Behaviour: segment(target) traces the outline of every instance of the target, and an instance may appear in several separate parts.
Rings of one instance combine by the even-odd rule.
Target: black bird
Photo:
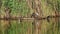
[[[35,17],[35,13],[32,13],[31,17]]]
[[[36,18],[40,15],[37,13],[32,13],[31,17]]]
[[[50,22],[49,18],[51,17],[49,16],[47,16],[47,21]]]
[[[33,17],[34,18],[38,20],[39,19],[39,15],[36,11],[36,13],[32,13],[31,18]]]

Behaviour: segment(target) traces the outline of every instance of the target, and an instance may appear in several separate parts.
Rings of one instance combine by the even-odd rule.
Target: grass
[[[27,16],[27,13],[30,12],[30,10],[29,7],[28,8],[25,0],[19,1],[19,0],[2,0],[2,6],[1,6],[1,11],[0,12],[1,12],[1,17],[3,17],[5,15],[5,12],[4,12],[6,7],[9,7],[11,9],[11,16],[15,17],[14,16],[20,16],[21,14],[22,16]],[[0,30],[1,32],[0,32],[1,34],[28,34],[28,30],[30,32],[29,34],[31,34],[31,30],[32,28],[31,27],[32,25],[31,25],[31,22],[27,22],[27,21],[24,22],[24,21],[20,23],[19,23],[19,20],[16,21],[12,21],[10,22],[11,23],[11,27],[9,28],[7,27],[9,29],[6,29],[3,27],[7,25],[5,23],[3,19],[1,23],[1,27],[0,28],[2,29]],[[2,24],[4,24],[3,26]],[[8,22],[5,22],[8,23]],[[30,14],[30,13],[29,13]],[[4,29],[5,29],[5,30]]]
[[[8,21],[0,20],[0,34],[32,34],[32,32],[34,31],[34,28],[33,27],[35,27],[32,25],[32,20],[30,21],[29,20],[23,20],[23,22],[19,22],[19,20],[15,21],[15,20],[13,20],[10,22],[11,23],[11,27],[9,28],[7,26],[10,26],[5,23],[8,23]],[[32,13],[32,10],[30,10],[30,8],[28,6],[25,0],[21,0],[19,1],[19,0],[2,0],[0,2],[2,2],[2,5],[0,5],[1,8],[0,8],[0,14],[2,18],[5,15],[5,12],[4,11],[6,10],[4,8],[9,7],[11,9],[11,16],[20,16],[21,15],[26,17],[26,16],[30,16],[31,13]],[[43,23],[41,24],[41,31],[40,30],[41,34],[60,34],[60,22],[59,23],[60,19],[59,20],[57,18],[53,18],[48,20],[50,20],[50,22],[47,21],[47,20],[41,20],[42,22],[41,23]],[[51,0],[48,0],[48,3],[45,2],[45,0],[40,1],[42,2],[42,11],[43,11],[43,15],[44,15],[44,17],[48,16],[48,15],[55,15],[54,11],[55,12],[55,10],[54,9],[57,8],[57,6],[58,6],[58,8],[57,11],[60,11],[59,9],[60,9],[60,4],[59,3],[60,3],[60,0],[53,0],[52,2]],[[54,8],[54,3],[56,3],[56,1],[59,2],[56,4],[55,8]],[[6,26],[6,28],[8,28],[8,29],[5,29],[5,26]],[[57,24],[59,24],[58,26]],[[47,1],[47,0],[46,1]],[[59,6],[58,5],[59,5]],[[7,25],[7,26],[6,25]],[[33,29],[32,29],[33,28]],[[33,30],[33,31],[32,30]]]

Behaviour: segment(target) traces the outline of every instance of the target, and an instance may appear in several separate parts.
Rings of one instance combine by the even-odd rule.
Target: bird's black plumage
[[[49,16],[47,16],[47,21],[50,22],[49,18],[51,17]]]

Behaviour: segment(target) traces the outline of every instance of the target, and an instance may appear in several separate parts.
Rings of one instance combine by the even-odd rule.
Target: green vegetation
[[[29,8],[27,3],[26,0],[0,0],[0,14],[2,18],[5,14],[5,8],[9,7],[11,10],[11,16],[20,16],[21,15],[27,17],[25,16],[30,16],[30,15],[33,11]],[[0,34],[32,34],[32,27],[34,31],[34,26],[32,26],[32,21],[24,20],[22,21],[24,22],[19,22],[19,20],[14,20],[10,21],[11,25],[12,26],[8,27],[9,25],[6,26],[5,22],[4,20],[0,20]],[[59,18],[55,18],[57,19],[53,18],[49,20],[51,21],[49,22],[46,21],[48,20],[40,20],[42,21],[41,28],[41,32],[40,30],[41,34],[60,34],[60,18],[58,19]],[[41,2],[42,4],[41,6],[42,8],[44,18],[46,16],[52,15],[55,15],[54,11],[55,12],[56,10],[59,14],[60,12],[60,0],[42,0]],[[7,21],[6,21],[7,24],[9,22]]]
[[[11,10],[11,16],[18,16],[22,15],[23,16],[27,16],[27,13],[30,13],[30,10],[28,6],[27,5],[26,1],[24,0],[1,0],[0,3],[2,2],[2,7],[0,4],[1,8],[1,12],[0,10],[2,16],[6,15],[5,14],[5,8],[9,7]],[[27,33],[28,34],[28,29],[32,29],[32,27],[31,22],[28,22],[28,24],[26,20],[24,23],[24,21],[20,23],[19,24],[19,20],[15,21],[12,20],[10,23],[11,23],[11,27],[8,28],[7,26],[7,29],[4,30],[3,27],[5,26],[0,25],[1,27],[0,26],[1,31],[0,29],[0,34],[26,34]],[[5,23],[3,19],[3,22],[0,22],[1,24],[4,23]],[[31,32],[31,31],[30,30],[30,32]]]

